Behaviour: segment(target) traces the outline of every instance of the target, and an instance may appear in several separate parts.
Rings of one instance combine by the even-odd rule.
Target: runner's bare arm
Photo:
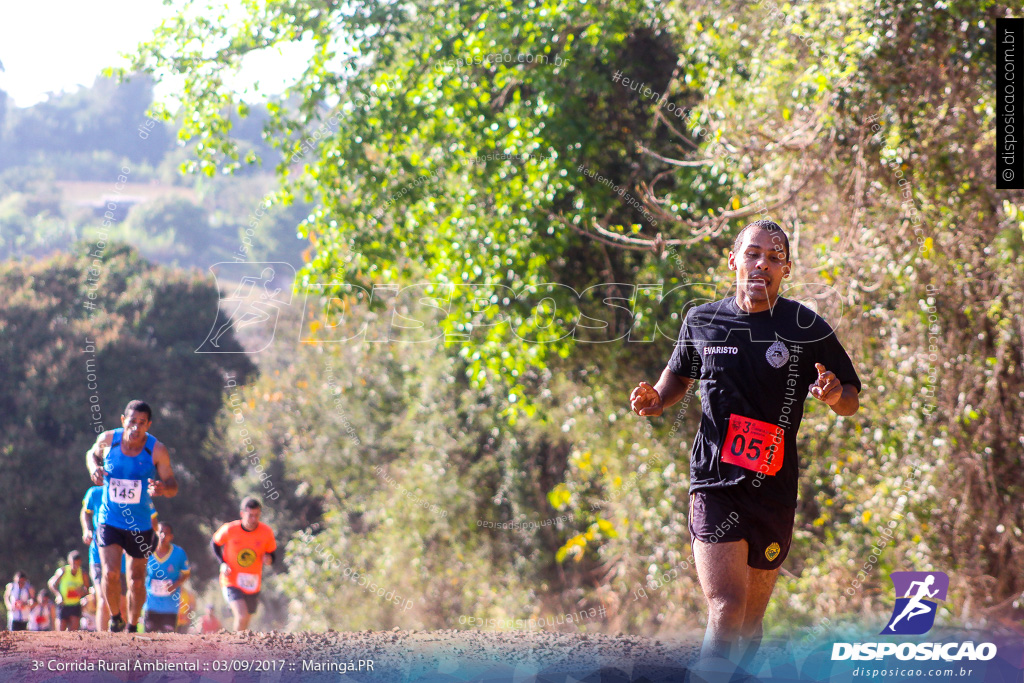
[[[809,386],[811,396],[825,403],[837,414],[843,416],[853,415],[859,408],[859,392],[853,384],[841,384],[835,374],[827,370],[823,364],[815,363],[816,368],[819,374],[817,380]]]
[[[169,453],[166,447],[162,442],[158,442],[154,448],[153,459],[159,478],[158,480],[150,479],[149,491],[151,496],[155,496],[174,497],[178,491],[178,484],[171,468]]]
[[[178,579],[171,584],[169,591],[173,593],[173,592],[179,588],[187,581],[190,576],[190,571],[183,571]]]
[[[59,581],[63,574],[64,568],[60,566],[48,582],[48,586],[50,589],[56,600],[60,594],[59,587]]]
[[[89,470],[92,482],[96,485],[102,485],[105,472],[103,469],[103,459],[106,449],[112,444],[113,431],[109,430],[98,435],[96,441],[86,454],[87,468]]]
[[[92,511],[87,509],[85,505],[83,504],[80,515],[80,521],[82,529],[82,534],[83,542],[87,545],[91,544],[93,537],[93,526],[92,522],[93,516]]]
[[[664,408],[671,406],[682,399],[693,383],[692,379],[678,376],[667,367],[663,371],[657,384],[653,387],[646,382],[641,382],[632,392],[630,398],[631,409],[640,416],[658,416],[662,414]]]

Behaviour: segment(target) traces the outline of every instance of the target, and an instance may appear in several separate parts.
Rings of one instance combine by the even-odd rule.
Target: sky
[[[50,0],[43,2],[0,0],[0,62],[5,70],[0,73],[0,88],[8,93],[18,107],[30,106],[46,99],[48,93],[74,90],[81,86],[91,86],[104,67],[122,65],[126,62],[119,54],[133,51],[140,42],[148,39],[161,20],[175,11],[158,0]],[[283,56],[276,54],[252,55],[236,85],[241,89],[253,79],[246,76],[258,73],[262,93],[280,91],[286,74],[302,68],[302,50],[296,49]],[[173,91],[173,83],[156,89],[158,99]]]

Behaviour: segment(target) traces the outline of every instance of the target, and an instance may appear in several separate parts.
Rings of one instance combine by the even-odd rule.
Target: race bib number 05
[[[138,504],[141,499],[141,481],[112,478],[109,481],[109,497],[112,502],[128,504]]]
[[[733,414],[729,418],[729,423],[721,459],[724,462],[762,473],[768,476],[774,476],[782,466],[784,455],[784,433],[782,428],[769,423]]]
[[[243,573],[240,572],[237,577],[239,588],[245,591],[256,591],[259,586],[259,574]]]

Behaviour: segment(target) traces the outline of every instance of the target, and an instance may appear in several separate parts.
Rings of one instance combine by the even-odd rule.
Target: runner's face
[[[173,533],[167,526],[160,524],[157,531],[158,542],[161,546],[165,546],[171,544],[173,540]]]
[[[246,528],[251,528],[255,526],[259,523],[261,514],[261,508],[247,508],[240,511],[241,520]]]
[[[786,256],[783,243],[779,234],[760,229],[751,229],[745,233],[739,252],[729,252],[729,267],[737,273],[737,288],[753,303],[774,302],[778,294],[783,277],[789,274],[791,265]]]
[[[133,410],[121,417],[125,438],[129,441],[137,441],[141,438],[145,438],[148,429],[151,423],[146,413]]]

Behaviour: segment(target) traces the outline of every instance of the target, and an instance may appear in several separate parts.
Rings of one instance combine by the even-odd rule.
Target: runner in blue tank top
[[[102,566],[98,541],[99,526],[104,522],[101,514],[104,486],[91,486],[84,496],[80,516],[84,543],[89,546],[89,575],[96,592],[96,627],[98,631],[107,631],[110,615],[102,589]],[[127,606],[127,571],[125,559],[126,554],[122,553],[121,560],[121,574],[120,589],[122,597],[120,617],[125,617],[124,610]],[[151,524],[154,530],[157,526],[157,512],[151,499],[150,504],[150,514]]]
[[[104,488],[97,535],[102,567],[102,590],[111,613],[110,631],[120,631],[126,626],[120,615],[120,558],[122,551],[129,555],[128,631],[136,631],[145,598],[146,558],[154,549],[150,496],[172,497],[177,494],[178,485],[171,468],[169,454],[165,445],[147,432],[152,423],[152,410],[144,401],[133,400],[127,405],[121,418],[122,429],[104,431],[87,454],[87,462],[93,483]]]

